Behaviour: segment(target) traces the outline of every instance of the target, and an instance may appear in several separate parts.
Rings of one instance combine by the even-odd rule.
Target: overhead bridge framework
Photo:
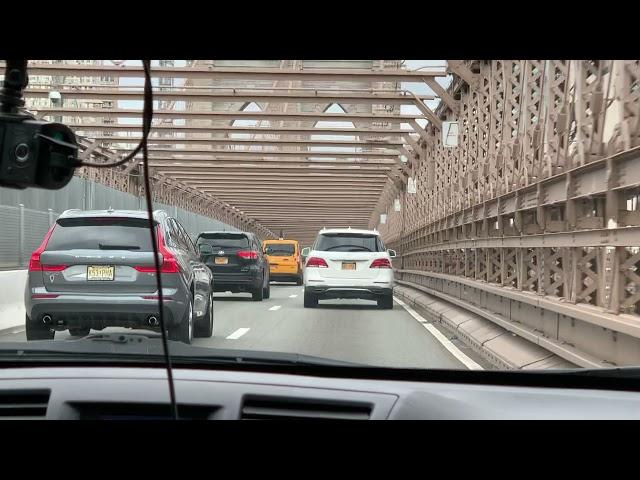
[[[309,67],[302,61],[282,61],[268,68],[256,60],[243,67],[222,66],[214,61],[188,62],[184,68],[165,64],[152,68],[157,106],[149,143],[154,198],[258,232],[263,238],[275,237],[280,230],[308,246],[322,227],[378,228],[388,246],[399,252],[394,264],[399,282],[472,312],[577,366],[640,365],[640,124],[640,61],[565,60],[447,61],[447,68],[408,71],[397,61],[372,61],[369,68]],[[30,64],[29,109],[41,117],[69,122],[80,138],[84,158],[110,162],[132,149],[140,137],[142,87],[120,86],[121,79],[143,79],[142,67],[40,62]],[[79,174],[136,194],[141,194],[139,158],[118,170],[81,170]],[[455,122],[457,143],[443,145],[444,122]],[[62,102],[54,105],[48,99],[52,89],[61,92]],[[417,96],[412,93],[418,83],[422,88]]]

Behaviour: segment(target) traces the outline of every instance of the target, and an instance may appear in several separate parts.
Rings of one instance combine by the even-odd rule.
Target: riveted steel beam
[[[264,68],[185,67],[163,67],[153,66],[151,72],[153,78],[165,78],[245,80],[245,79],[278,81],[282,80],[346,82],[420,82],[425,78],[434,78],[447,76],[443,69],[436,69],[429,71],[414,72],[403,70],[380,70],[376,71],[361,69],[317,69],[299,70]],[[29,67],[29,76],[45,75],[70,77],[74,76],[81,77],[99,76],[141,78],[145,76],[142,66],[124,66],[120,67],[112,66],[88,65],[50,64],[30,62]]]
[[[215,121],[242,120],[269,120],[273,121],[318,122],[322,121],[335,122],[360,122],[367,123],[376,122],[405,123],[416,119],[425,118],[421,115],[379,115],[362,113],[342,114],[316,113],[299,113],[236,111],[212,111],[174,110],[155,110],[153,118],[186,119],[203,119]],[[142,118],[142,111],[137,109],[106,109],[98,110],[89,108],[55,107],[41,107],[36,110],[45,116],[56,115],[90,118],[100,117],[105,118]]]
[[[414,96],[400,93],[356,93],[336,91],[326,92],[319,91],[291,92],[273,91],[267,92],[248,89],[226,89],[229,91],[209,90],[203,88],[196,92],[192,89],[184,90],[177,88],[167,91],[163,90],[154,92],[154,100],[198,102],[240,103],[254,102],[259,103],[281,103],[285,102],[298,103],[330,104],[334,103],[359,104],[413,105],[415,101]],[[128,90],[122,87],[117,89],[99,88],[89,85],[81,85],[56,90],[61,94],[63,100],[90,100],[143,101],[143,91]],[[52,89],[34,88],[29,88],[24,93],[26,98],[47,98]],[[421,95],[417,97],[419,101],[432,100],[436,97],[429,95]]]

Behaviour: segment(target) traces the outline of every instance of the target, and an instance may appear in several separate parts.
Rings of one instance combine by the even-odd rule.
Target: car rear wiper
[[[110,245],[99,243],[98,245],[100,249],[107,250],[140,250],[141,246],[131,245]]]

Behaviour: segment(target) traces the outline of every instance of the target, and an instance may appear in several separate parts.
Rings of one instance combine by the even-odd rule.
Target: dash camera
[[[78,146],[75,135],[70,128],[62,124],[38,120],[28,113],[19,111],[19,108],[24,106],[22,91],[28,85],[27,61],[6,60],[4,87],[0,91],[0,186],[21,189],[32,187],[55,190],[65,187],[74,175]]]

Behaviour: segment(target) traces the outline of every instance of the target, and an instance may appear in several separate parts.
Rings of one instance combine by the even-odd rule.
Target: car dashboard
[[[176,368],[174,372],[176,396],[180,418],[192,420],[306,419],[321,420],[389,420],[494,419],[640,419],[640,393],[632,391],[514,386],[352,378],[329,378],[325,376],[221,370]],[[169,396],[165,370],[161,368],[115,367],[94,367],[39,367],[5,368],[0,371],[0,417],[5,419],[98,420],[122,419],[151,420],[170,418]]]

